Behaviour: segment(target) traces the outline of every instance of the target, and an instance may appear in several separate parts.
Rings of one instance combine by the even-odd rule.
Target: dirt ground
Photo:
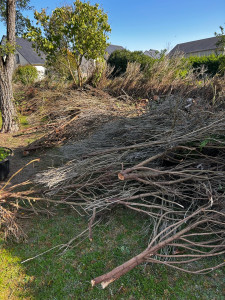
[[[10,164],[10,172],[8,177],[6,181],[14,174],[19,170],[23,168],[12,180],[11,179],[9,185],[15,184],[31,179],[36,174],[41,171],[54,166],[59,165],[59,159],[57,155],[58,151],[57,148],[47,150],[43,151],[35,152],[28,156],[23,156],[23,150],[27,143],[24,137],[13,137],[12,134],[1,134],[0,145],[4,147],[7,147],[13,150],[13,155],[9,158]],[[26,167],[24,166],[34,159],[40,159],[40,162],[35,161]],[[3,181],[0,185],[4,185]]]

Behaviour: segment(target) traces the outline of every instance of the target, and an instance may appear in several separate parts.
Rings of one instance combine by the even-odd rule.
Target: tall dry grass
[[[88,78],[87,82],[92,84],[95,87],[100,89],[104,89],[109,85],[111,81],[110,79],[113,72],[114,68],[107,64],[105,60],[103,61],[99,60],[101,61],[96,61],[95,66],[90,77]]]
[[[151,68],[147,68],[142,71],[139,63],[128,63],[126,72],[118,77],[111,77],[112,69],[106,65],[101,71],[102,76],[99,76],[97,84],[95,86],[101,89],[106,89],[111,95],[118,96],[125,93],[134,98],[140,97],[149,99],[155,95],[163,95],[178,94],[187,97],[200,97],[205,99],[213,104],[225,101],[225,82],[224,78],[216,76],[212,77],[207,77],[204,69],[198,72],[189,66],[187,61],[181,56],[177,56],[172,58],[165,56],[156,61]]]

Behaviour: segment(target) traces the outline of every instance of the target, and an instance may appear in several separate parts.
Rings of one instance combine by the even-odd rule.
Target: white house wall
[[[214,50],[209,50],[205,51],[202,51],[194,52],[186,54],[185,53],[185,57],[196,56],[200,57],[204,56],[208,56],[212,54],[216,54],[216,51]],[[217,54],[225,54],[221,51],[217,51]]]
[[[33,66],[37,69],[38,73],[38,79],[40,80],[44,79],[46,70],[46,68],[42,66]]]
[[[31,65],[17,50],[15,53],[15,62],[14,67],[15,69],[19,66]],[[37,69],[38,73],[38,80],[42,80],[45,77],[46,69],[44,66],[40,66],[32,65]],[[16,59],[16,55],[20,56],[19,57],[19,63],[17,63]]]

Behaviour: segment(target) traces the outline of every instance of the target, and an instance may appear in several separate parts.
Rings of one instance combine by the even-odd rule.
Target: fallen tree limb
[[[204,207],[195,212],[191,215],[178,222],[179,228],[183,226],[189,219],[194,219],[193,223],[190,224],[176,233],[174,233],[174,228],[178,225],[174,224],[171,228],[170,231],[163,237],[170,236],[153,246],[150,244],[146,250],[131,259],[123,264],[117,267],[108,273],[95,278],[91,282],[92,286],[99,284],[101,284],[103,289],[111,283],[119,278],[137,266],[146,261],[163,263],[166,265],[171,266],[171,264],[153,259],[150,257],[155,256],[157,257],[157,253],[163,248],[169,245],[173,242],[176,246],[178,240],[182,240],[184,235],[189,232],[204,224],[210,225],[210,223],[214,223],[214,219],[216,218],[216,214],[210,215],[207,219],[206,217],[202,218],[207,207]],[[214,245],[213,249],[215,253],[208,253],[202,252],[202,254],[169,255],[165,255],[162,257],[171,257],[175,258],[186,257],[193,257],[196,259],[213,256],[218,256],[225,253],[225,244],[223,243],[219,245]],[[187,271],[193,273],[198,273],[201,271]],[[186,247],[182,244],[178,244],[179,247]],[[157,235],[162,237],[162,231]],[[211,268],[213,271],[216,267]],[[203,246],[199,243],[199,247]],[[179,268],[180,270],[184,270],[183,268]],[[180,260],[178,263],[182,263]],[[198,217],[196,220],[196,215]],[[183,263],[186,263],[184,260]],[[224,265],[225,263],[220,264]],[[224,227],[225,229],[225,222]]]

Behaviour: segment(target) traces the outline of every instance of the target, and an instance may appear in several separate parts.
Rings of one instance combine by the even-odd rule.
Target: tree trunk
[[[1,132],[16,132],[19,128],[17,115],[13,99],[12,80],[13,71],[14,67],[14,53],[6,52],[6,59],[3,59],[3,57],[0,57],[0,108],[2,115],[2,125]],[[7,0],[7,36],[6,43],[8,43],[12,46],[15,46],[15,23],[16,7],[15,0]]]
[[[13,100],[12,81],[7,74],[4,74],[6,76],[2,76],[3,74],[1,74],[0,79],[0,108],[2,115],[2,125],[1,132],[15,132],[19,130],[17,114]]]

